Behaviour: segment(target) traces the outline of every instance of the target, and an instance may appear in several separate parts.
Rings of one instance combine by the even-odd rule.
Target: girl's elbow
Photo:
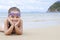
[[[17,35],[22,35],[24,33],[22,32],[16,32]]]
[[[10,35],[12,33],[9,33],[5,32],[5,35]]]
[[[17,35],[22,35],[24,33],[22,32],[16,32]]]

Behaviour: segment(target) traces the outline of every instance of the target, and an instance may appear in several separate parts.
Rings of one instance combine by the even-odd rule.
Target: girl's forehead
[[[12,11],[9,13],[19,13],[19,11]]]

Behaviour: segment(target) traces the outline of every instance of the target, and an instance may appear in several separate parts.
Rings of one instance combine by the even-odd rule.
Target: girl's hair
[[[8,11],[9,14],[10,12],[15,10],[20,12],[20,10],[16,7],[11,7]]]

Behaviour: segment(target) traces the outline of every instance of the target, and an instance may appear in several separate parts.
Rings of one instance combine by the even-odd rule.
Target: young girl
[[[21,35],[23,32],[23,28],[22,23],[23,23],[21,18],[20,11],[18,8],[14,7],[13,7],[9,9],[8,12],[8,17],[5,21],[4,26],[4,33],[7,35],[11,35],[9,34],[15,33],[19,35]],[[1,28],[0,30],[2,31]]]

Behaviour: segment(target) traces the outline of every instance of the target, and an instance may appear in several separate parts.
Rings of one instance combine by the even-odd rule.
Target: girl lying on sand
[[[7,35],[11,35],[9,34],[15,33],[19,35],[21,35],[23,32],[23,28],[22,23],[23,23],[21,18],[20,11],[18,8],[14,7],[13,7],[9,9],[8,12],[8,17],[5,21],[4,26],[4,30],[0,29],[0,31],[5,31],[3,32]]]

